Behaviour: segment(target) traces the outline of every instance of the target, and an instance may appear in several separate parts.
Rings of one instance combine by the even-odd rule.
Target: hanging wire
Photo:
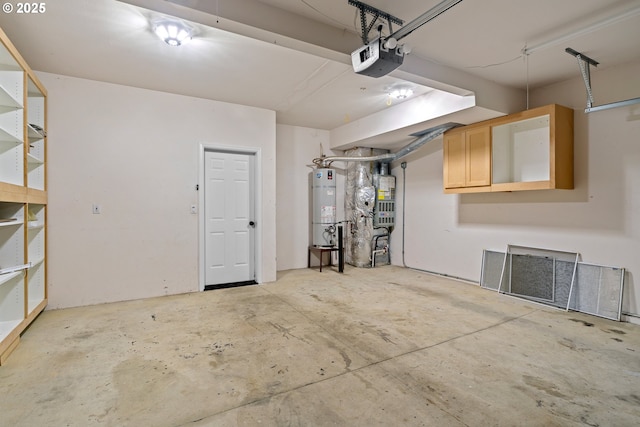
[[[526,108],[528,111],[529,107],[529,54],[525,52],[524,56],[526,73]]]
[[[488,68],[496,66],[504,65],[515,61],[523,57],[523,54],[521,54],[508,60],[496,63],[481,65],[477,65],[464,67],[464,69],[477,69]],[[447,67],[451,67],[452,65],[437,60],[429,57],[423,56],[416,52],[412,50],[411,55],[421,59],[422,60],[438,65]]]
[[[501,62],[483,65],[479,65],[463,67],[466,69],[483,68],[488,68],[496,66],[504,65],[515,61],[521,58],[522,56],[523,55],[519,55],[515,57]]]
[[[317,13],[328,19],[333,22],[338,24],[341,26],[345,26],[344,22],[339,21],[324,13],[317,8],[310,4],[308,1],[304,0],[300,0],[303,4]]]

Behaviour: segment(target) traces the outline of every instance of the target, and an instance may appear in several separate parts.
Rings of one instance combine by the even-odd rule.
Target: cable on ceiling
[[[496,63],[489,64],[483,65],[470,66],[464,67],[465,69],[484,68],[488,68],[496,66],[504,65],[515,61],[521,58],[522,58],[522,54],[511,59]]]
[[[306,6],[322,16],[338,24],[342,27],[345,27],[345,24],[324,13],[312,5],[306,0],[300,0],[300,2],[304,4]]]

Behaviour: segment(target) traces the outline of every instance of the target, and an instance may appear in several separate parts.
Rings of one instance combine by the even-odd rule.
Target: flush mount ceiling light
[[[390,92],[389,95],[391,98],[396,99],[398,100],[407,98],[413,95],[413,90],[409,88],[398,88],[400,89],[395,89]]]
[[[192,39],[192,29],[180,22],[164,20],[154,23],[153,29],[156,35],[167,44],[173,46],[179,46],[186,43]]]

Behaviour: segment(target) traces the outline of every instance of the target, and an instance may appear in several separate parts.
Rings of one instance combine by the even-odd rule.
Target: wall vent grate
[[[571,310],[620,321],[625,273],[625,268],[600,266],[581,262],[578,253],[522,247],[509,245],[506,252],[483,250],[480,286],[492,290],[566,310]]]

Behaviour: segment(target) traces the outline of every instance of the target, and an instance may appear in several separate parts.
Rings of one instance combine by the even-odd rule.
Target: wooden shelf
[[[22,101],[15,99],[11,94],[11,93],[4,88],[3,85],[0,85],[0,104],[1,106],[15,109],[19,109],[23,108]]]
[[[28,133],[28,137],[31,142],[42,139],[44,139],[46,135],[46,132],[44,135],[33,127],[33,125],[29,124],[28,126],[27,124]]]
[[[15,271],[13,272],[4,274],[0,274],[0,286],[1,286],[5,283],[9,282],[12,279],[22,274],[22,271]]]
[[[28,221],[28,225],[27,225],[29,230],[35,230],[44,228],[44,224],[45,225],[43,221],[39,221],[35,220],[37,221]]]
[[[23,186],[1,182],[0,183],[0,201],[5,202],[23,203],[27,201],[27,189]]]
[[[4,129],[0,127],[0,142],[9,143],[13,145],[19,145],[23,143],[23,140],[8,132]]]
[[[30,154],[27,154],[27,160],[30,165],[40,165],[44,164],[44,161]]]
[[[36,267],[44,261],[45,259],[44,257],[40,257],[33,260],[30,260],[31,267],[30,268]]]
[[[12,218],[0,218],[0,227],[7,227],[19,225],[23,224],[23,220],[19,218],[15,218],[11,217]]]
[[[47,203],[47,192],[43,190],[32,188],[26,188],[26,202],[33,204],[43,204],[43,205]]]
[[[47,146],[46,125],[46,90],[0,28],[0,218],[12,219],[0,224],[0,365],[4,363],[9,355],[19,344],[20,336],[47,304],[46,217],[47,196],[46,187],[46,151]]]

